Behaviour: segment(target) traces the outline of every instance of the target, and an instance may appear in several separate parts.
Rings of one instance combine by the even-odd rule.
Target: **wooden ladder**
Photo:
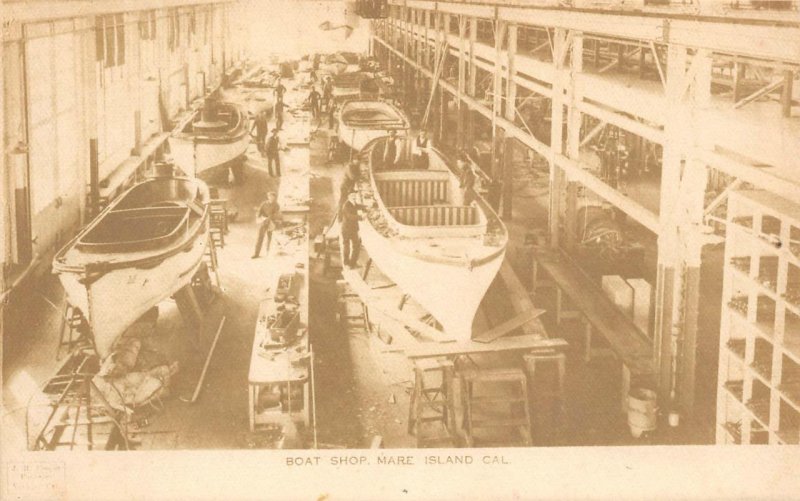
[[[481,369],[465,371],[460,374],[464,407],[464,418],[463,431],[465,441],[468,447],[474,447],[476,438],[475,429],[501,429],[518,432],[515,438],[512,433],[499,439],[499,444],[480,444],[484,445],[508,445],[509,438],[513,445],[530,446],[532,442],[530,430],[531,426],[527,387],[527,379],[523,370],[515,368],[504,368],[500,369]],[[480,395],[476,395],[478,385],[485,391]]]
[[[409,406],[408,433],[416,437],[416,447],[434,446],[440,447],[447,446],[456,446],[454,394],[454,365],[452,361],[445,359],[422,359],[414,361],[415,384],[411,394]],[[429,434],[431,430],[423,430],[428,423],[440,423],[445,433]],[[431,382],[428,376],[438,372],[438,379],[436,383]]]

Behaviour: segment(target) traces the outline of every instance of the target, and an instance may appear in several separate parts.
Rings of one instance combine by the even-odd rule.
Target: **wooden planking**
[[[410,348],[405,351],[406,356],[411,359],[422,358],[430,358],[440,356],[453,356],[483,353],[495,353],[507,351],[522,351],[542,349],[564,349],[569,345],[565,340],[558,338],[550,339],[532,335],[524,335],[522,336],[514,336],[502,337],[490,343],[481,343],[474,340],[439,344],[433,343],[421,343],[416,347]]]
[[[438,343],[449,343],[455,339],[442,332],[415,318],[411,317],[399,309],[390,307],[380,300],[380,293],[374,290],[364,281],[356,270],[345,268],[342,271],[343,277],[354,291],[364,303],[390,318],[416,331]]]
[[[536,309],[532,301],[528,292],[522,284],[507,259],[505,259],[502,264],[500,270],[500,277],[503,281],[507,289],[510,301],[515,312],[519,314]],[[548,336],[541,322],[537,321],[526,323],[522,325],[522,329],[525,334],[546,337]]]
[[[452,226],[471,225],[476,224],[477,218],[477,208],[470,206],[414,206],[410,207],[392,207],[388,209],[390,214],[401,224],[417,226]]]
[[[485,331],[478,335],[473,337],[473,341],[481,343],[488,343],[493,341],[508,334],[512,331],[537,318],[543,314],[546,310],[538,309],[532,309],[508,320]]]
[[[537,262],[589,321],[604,337],[608,341],[612,348],[634,374],[641,375],[650,375],[655,373],[655,366],[652,356],[653,350],[652,343],[642,335],[630,319],[611,303],[604,293],[572,264],[557,254],[550,252],[537,252],[534,257]]]
[[[420,180],[412,179],[410,180],[378,180],[377,184],[381,197],[386,205],[390,207],[395,206],[418,206],[431,205],[439,201],[447,200],[447,194],[448,182],[445,180]]]

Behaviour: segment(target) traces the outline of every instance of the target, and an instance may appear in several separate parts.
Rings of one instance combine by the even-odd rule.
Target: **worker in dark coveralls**
[[[321,97],[319,93],[313,85],[308,97],[308,101],[311,107],[312,115],[314,119],[319,119],[320,113],[320,101]]]
[[[274,128],[270,136],[267,140],[265,147],[269,172],[270,176],[281,176],[280,155],[280,151],[282,148],[278,134],[278,129]],[[275,168],[273,169],[273,163]]]
[[[464,205],[469,205],[475,198],[475,186],[476,176],[472,166],[470,163],[466,153],[462,152],[458,154],[457,165],[461,169],[460,179],[460,186],[464,193]]]
[[[351,269],[356,267],[360,250],[359,225],[359,210],[364,208],[358,203],[357,192],[351,192],[340,210],[341,230],[343,245],[343,253],[344,265]]]
[[[274,113],[276,121],[275,128],[278,130],[282,129],[283,121],[284,103],[282,99],[276,101],[274,107]]]
[[[274,91],[275,96],[277,101],[283,101],[283,97],[286,90],[286,87],[282,84],[281,79],[277,79]]]
[[[266,243],[266,252],[269,252],[272,236],[272,231],[276,228],[276,224],[282,219],[280,208],[276,200],[276,196],[275,192],[269,192],[266,199],[258,209],[256,216],[259,229],[257,241],[254,253],[252,257],[254,259],[259,257],[265,234],[267,238]]]
[[[265,141],[268,131],[267,119],[266,115],[266,111],[261,111],[256,117],[253,127],[256,133],[256,143],[258,151],[264,156],[265,154]]]
[[[331,96],[328,101],[327,109],[328,119],[328,128],[333,131],[335,127],[335,120],[337,108],[335,101]]]
[[[323,100],[329,102],[333,97],[333,84],[332,79],[329,75],[325,80],[323,87]]]
[[[340,186],[340,194],[339,201],[340,209],[347,200],[350,194],[355,191],[357,181],[360,175],[360,167],[357,160],[350,161],[350,163]]]

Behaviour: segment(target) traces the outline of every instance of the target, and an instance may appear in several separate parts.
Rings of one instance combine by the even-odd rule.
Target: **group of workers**
[[[280,152],[286,149],[280,139],[279,132],[283,127],[284,95],[287,89],[279,78],[274,88],[275,100],[273,111],[275,118],[275,125],[270,133],[268,129],[268,115],[266,110],[260,112],[254,119],[251,134],[255,130],[255,141],[258,149],[267,160],[267,165],[270,176],[277,177],[281,177]]]
[[[356,268],[361,245],[358,224],[360,212],[365,209],[359,201],[357,186],[361,173],[361,169],[358,160],[351,160],[340,187],[338,216],[340,223],[343,246],[344,267]],[[283,98],[286,88],[279,79],[276,83],[275,91],[276,103],[274,108],[276,124],[268,138],[266,111],[259,114],[255,119],[256,142],[263,156],[267,158],[270,175],[280,176],[280,151],[285,149],[281,143],[278,133],[282,126],[284,105]],[[253,258],[258,258],[265,239],[267,251],[269,251],[273,231],[282,219],[275,192],[269,192],[266,200],[257,208],[258,235]],[[329,128],[333,129],[334,125],[335,101],[333,97],[333,85],[331,77],[327,77],[323,84],[321,94],[317,91],[312,78],[312,88],[306,101],[315,120],[321,120],[322,102],[326,105],[329,121]],[[390,130],[380,160],[381,168],[387,170],[397,167],[400,163],[406,143],[398,134],[396,130]],[[410,144],[411,168],[424,170],[429,168],[430,141],[424,128]],[[460,174],[460,185],[465,194],[464,204],[470,204],[473,199],[476,177],[473,167],[465,152],[460,152],[457,157],[457,164]],[[336,144],[335,137],[331,139],[332,151]],[[329,161],[332,156],[329,152]]]

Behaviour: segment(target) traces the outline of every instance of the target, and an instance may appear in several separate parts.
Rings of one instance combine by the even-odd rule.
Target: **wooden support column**
[[[410,58],[409,52],[410,34],[410,26],[409,17],[411,14],[409,8],[405,6],[401,8],[402,16],[402,25],[403,47],[403,55],[406,60]],[[407,71],[408,69],[407,65],[405,65]]]
[[[477,68],[475,62],[475,47],[477,43],[477,33],[478,19],[472,16],[469,20],[469,37],[468,41],[469,53],[469,71],[467,83],[467,88],[466,92],[470,98],[474,98],[476,94],[477,80]],[[473,113],[468,112],[468,117],[466,131],[467,138],[471,142],[475,136],[475,126]]]
[[[580,160],[580,153],[582,117],[579,106],[583,98],[583,93],[580,87],[578,75],[583,71],[583,34],[578,32],[573,32],[572,37],[568,92],[569,100],[567,120],[567,156],[576,162]],[[578,239],[577,222],[577,207],[579,186],[577,182],[567,179],[566,190],[565,225],[565,244],[568,249],[574,250]]]
[[[656,288],[656,306],[655,338],[658,351],[655,356],[659,371],[659,391],[662,408],[690,416],[694,403],[696,337],[699,299],[699,286],[705,190],[708,175],[707,166],[693,155],[696,149],[710,148],[699,119],[710,100],[711,74],[711,59],[708,50],[698,49],[692,58],[692,67],[687,70],[687,48],[673,44],[668,47],[667,74],[667,100],[669,113],[665,122],[665,138],[660,199],[660,231],[658,243],[658,270]]]
[[[494,21],[495,29],[495,54],[493,84],[492,88],[493,98],[491,126],[492,134],[492,150],[491,161],[492,177],[497,178],[503,175],[497,170],[501,167],[499,164],[499,155],[501,136],[501,132],[497,124],[497,119],[500,114],[502,102],[502,82],[503,72],[502,65],[503,41],[505,37],[506,23],[499,20],[496,16]]]
[[[557,27],[554,31],[553,50],[555,70],[552,89],[551,132],[551,137],[549,165],[549,234],[551,247],[558,248],[560,244],[560,216],[563,209],[562,200],[562,191],[565,179],[564,171],[556,163],[556,156],[563,153],[563,125],[565,97],[564,92],[568,85],[569,75],[565,67],[565,61],[569,43],[567,30]]]
[[[463,98],[466,88],[466,57],[467,43],[466,38],[467,20],[465,16],[461,15],[458,18],[459,40],[459,50],[457,96],[457,104],[458,114],[456,130],[457,137],[456,146],[458,150],[463,150],[466,144],[465,140],[466,130],[466,113],[469,111],[464,102]]]
[[[504,114],[506,119],[513,123],[516,117],[516,84],[514,79],[516,74],[515,63],[515,55],[517,50],[518,34],[518,25],[508,25],[507,31],[506,68],[505,81],[506,81],[505,104]],[[515,151],[514,144],[515,140],[511,137],[506,137],[504,141],[503,153],[503,184],[502,207],[502,217],[507,220],[511,220],[513,205],[513,191],[514,185],[513,178],[514,156]]]

